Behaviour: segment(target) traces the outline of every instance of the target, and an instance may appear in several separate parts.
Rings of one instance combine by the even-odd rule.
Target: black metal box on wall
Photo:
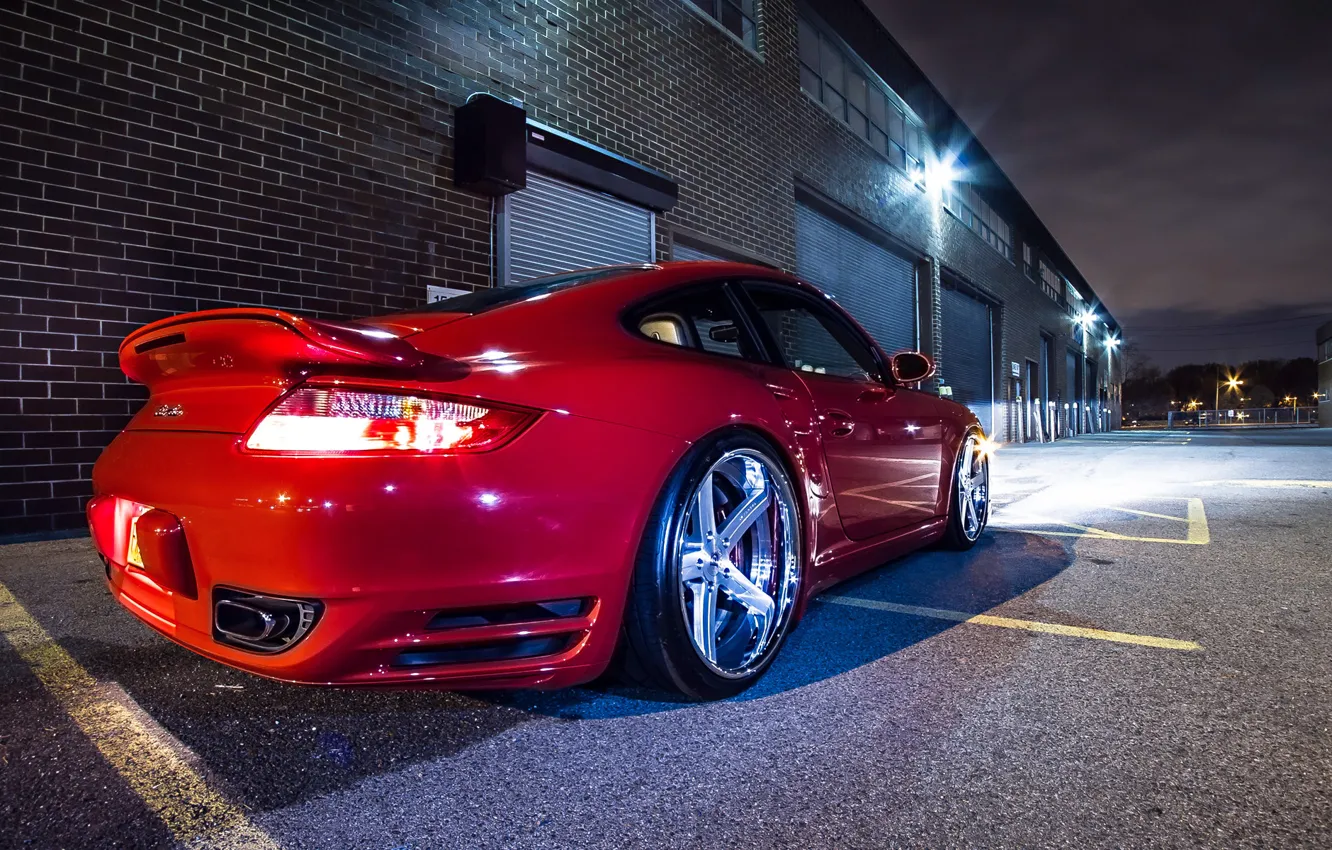
[[[498,197],[526,188],[527,158],[526,112],[523,108],[488,94],[479,93],[470,96],[465,104],[456,110],[454,131],[455,139],[454,177],[458,187],[485,195]]]

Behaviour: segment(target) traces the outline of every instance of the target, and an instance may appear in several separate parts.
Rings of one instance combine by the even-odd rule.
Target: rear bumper
[[[633,563],[644,524],[666,475],[687,446],[674,438],[570,416],[549,414],[511,444],[491,453],[450,457],[305,458],[258,456],[240,451],[240,437],[231,434],[127,431],[116,438],[93,470],[95,492],[164,510],[180,519],[197,588],[197,600],[162,585],[150,572],[126,565],[125,532],[106,531],[108,510],[90,518],[113,596],[145,623],[197,653],[256,674],[293,682],[356,685],[409,685],[429,683],[447,687],[563,687],[587,681],[603,672],[614,651]],[[214,634],[212,597],[217,586],[320,602],[319,620],[299,642],[277,653],[257,653],[221,642]],[[426,627],[441,612],[476,612],[572,598],[589,600],[574,616],[443,628]],[[496,657],[494,652],[435,652],[463,647],[515,646],[550,649],[532,657]]]

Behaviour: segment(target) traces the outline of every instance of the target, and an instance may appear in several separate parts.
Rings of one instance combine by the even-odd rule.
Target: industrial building
[[[592,0],[588,2],[283,2],[53,0],[7,5],[0,13],[0,413],[0,536],[82,529],[92,462],[146,397],[117,370],[116,345],[134,328],[171,314],[225,306],[261,305],[330,318],[407,309],[442,291],[504,285],[556,270],[620,262],[719,257],[779,265],[824,288],[849,309],[889,352],[918,347],[940,367],[932,389],[970,405],[998,441],[1045,440],[1119,424],[1118,325],[1034,210],[890,34],[858,0]],[[520,178],[455,174],[457,110],[480,93],[521,108]]]

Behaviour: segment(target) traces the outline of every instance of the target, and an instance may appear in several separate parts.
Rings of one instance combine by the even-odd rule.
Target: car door
[[[919,523],[936,515],[941,477],[942,423],[929,397],[896,385],[882,375],[881,356],[862,331],[825,300],[788,283],[744,282],[742,288],[768,337],[767,344],[806,388],[815,407],[830,484],[845,533],[852,539],[865,539]]]

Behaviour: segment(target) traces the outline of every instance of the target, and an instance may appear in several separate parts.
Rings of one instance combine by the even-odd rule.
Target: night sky
[[[1188,362],[1314,355],[1314,328],[1332,313],[1332,3],[1310,2],[1079,2],[1027,0],[1004,2],[866,0],[870,7],[964,119],[1022,192],[1124,328],[1125,335],[1162,367]]]

